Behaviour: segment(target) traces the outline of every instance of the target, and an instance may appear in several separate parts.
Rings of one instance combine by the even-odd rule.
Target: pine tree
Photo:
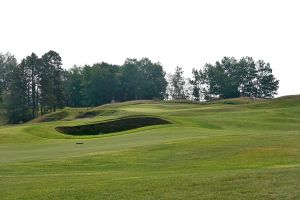
[[[27,94],[27,86],[24,77],[25,72],[23,67],[19,65],[19,66],[14,67],[10,75],[11,79],[9,86],[8,84],[8,88],[5,92],[3,96],[3,103],[5,110],[5,114],[8,119],[9,123],[18,123],[23,122],[28,120],[27,99],[26,100]]]

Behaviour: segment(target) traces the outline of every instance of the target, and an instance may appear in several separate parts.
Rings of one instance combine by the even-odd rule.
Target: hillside
[[[300,199],[300,95],[282,97],[272,100],[254,100],[246,98],[231,99],[209,103],[138,101],[111,104],[93,108],[66,108],[39,118],[25,124],[0,126],[0,199],[130,199]],[[100,127],[108,126],[107,130],[116,125],[122,127],[126,125],[128,130],[119,132],[120,128],[112,133],[98,131],[95,124]],[[120,120],[134,118],[156,118],[155,122],[139,121],[140,127],[128,121],[118,124]],[[75,127],[85,130],[76,135],[62,133],[58,127]],[[91,136],[85,127],[93,127],[94,132]],[[162,119],[168,122],[158,125]]]

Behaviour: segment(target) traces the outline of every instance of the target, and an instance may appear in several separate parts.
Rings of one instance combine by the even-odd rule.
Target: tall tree
[[[121,82],[123,97],[122,101],[135,100],[139,99],[139,95],[141,91],[141,75],[139,72],[139,70],[137,62],[138,62],[137,59],[131,59],[127,58],[121,69]]]
[[[0,104],[2,100],[2,94],[7,90],[12,79],[12,77],[11,76],[12,72],[17,65],[17,61],[15,57],[11,54],[8,52],[4,54],[2,53],[0,53]]]
[[[119,87],[119,67],[115,65],[111,65],[103,62],[101,63],[95,64],[91,67],[92,66],[84,66],[82,74],[82,89],[83,101],[85,106],[97,106],[103,104],[108,103],[117,98],[117,91]]]
[[[57,106],[58,107],[62,107],[64,101],[62,84],[63,78],[63,71],[61,67],[62,65],[61,58],[59,54],[54,51],[50,51],[48,52],[42,56],[41,60],[42,64],[40,82],[40,86],[41,96],[40,94],[41,102],[41,113],[43,114],[49,112],[56,111]]]
[[[142,59],[136,62],[137,67],[140,74],[139,91],[139,98],[142,99],[163,99],[164,95],[166,91],[167,82],[165,78],[165,73],[160,63],[152,63],[150,59],[146,58],[142,58]]]
[[[204,92],[204,85],[203,87],[204,82],[204,78],[203,73],[201,69],[200,70],[192,69],[192,74],[193,76],[190,80],[189,78],[189,82],[192,86],[192,96],[193,96],[195,101],[199,101],[203,99],[202,95]]]
[[[253,97],[255,96],[256,90],[255,84],[255,80],[257,76],[257,73],[256,64],[252,57],[244,57],[239,60],[238,65],[239,68],[237,76],[239,77],[239,90],[240,96]]]
[[[18,66],[13,67],[12,72],[11,70],[10,76],[11,80],[6,91],[4,92],[3,97],[3,103],[5,110],[5,114],[8,119],[10,123],[17,123],[25,121],[29,120],[28,119],[28,111],[27,96],[28,98],[27,89],[27,85],[25,77],[26,72],[25,71],[24,62],[23,60],[23,65],[21,64]]]
[[[257,77],[256,88],[257,94],[256,92],[256,97],[263,98],[273,98],[276,93],[277,95],[277,91],[279,87],[279,82],[274,76],[272,73],[272,70],[269,63],[265,63],[264,61],[260,60],[259,60],[256,65],[257,65]]]
[[[39,73],[41,62],[40,64],[40,60],[38,57],[35,53],[30,54],[32,55],[25,57],[27,58],[22,61],[23,66],[25,69],[26,78],[27,86],[27,95],[28,93],[27,101],[27,105],[29,111],[30,109],[30,118],[34,118],[38,116],[38,102],[39,92],[38,88],[39,84],[39,77],[40,73]]]
[[[170,89],[169,93],[172,99],[186,99],[185,84],[185,79],[183,75],[184,72],[182,68],[178,66],[177,66],[175,70],[175,73],[170,75],[169,86],[170,84]]]
[[[66,72],[66,84],[65,88],[66,98],[66,104],[69,106],[75,107],[79,107],[83,105],[82,87],[82,83],[83,79],[82,76],[83,70],[81,67],[75,66]]]

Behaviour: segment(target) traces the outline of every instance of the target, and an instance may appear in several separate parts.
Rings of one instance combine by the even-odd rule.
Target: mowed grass
[[[300,96],[292,96],[266,101],[243,99],[236,99],[210,103],[166,102],[141,101],[101,106],[96,108],[73,109],[69,108],[62,110],[63,114],[58,113],[49,117],[51,122],[38,122],[39,120],[21,125],[0,127],[0,199],[138,199],[296,199],[300,199]],[[132,115],[143,115],[160,116],[173,122],[169,125],[152,126],[116,133],[94,136],[72,136],[59,133],[55,131],[55,127],[65,125],[77,125],[97,122]],[[77,116],[90,111],[97,111],[98,115],[92,118],[78,118]],[[83,142],[80,146],[75,142]]]

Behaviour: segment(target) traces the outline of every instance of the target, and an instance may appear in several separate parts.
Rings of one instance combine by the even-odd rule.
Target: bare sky
[[[279,95],[300,94],[300,0],[294,0],[158,0],[25,0],[0,0],[0,52],[8,51],[15,55],[19,61],[34,51],[40,56],[49,50],[55,50],[61,55],[65,69],[75,65],[91,64],[103,61],[115,64],[122,64],[127,57],[136,58],[148,57],[155,62],[160,61],[167,72],[172,72],[177,65],[182,67],[188,76],[193,68],[202,68],[206,62],[213,63],[225,56],[233,56],[237,58],[244,56],[252,56],[255,60],[262,59],[270,63],[275,75],[280,81]]]

